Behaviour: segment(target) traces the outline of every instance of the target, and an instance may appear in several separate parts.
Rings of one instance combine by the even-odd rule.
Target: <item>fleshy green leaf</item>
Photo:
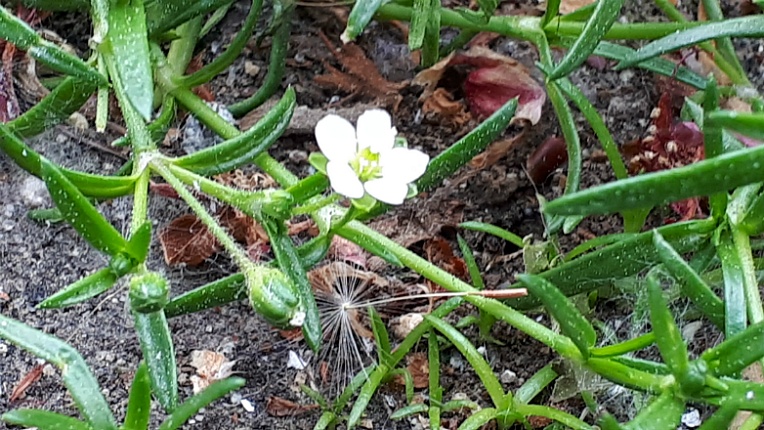
[[[124,91],[125,95],[137,112],[147,121],[151,118],[153,107],[153,92],[154,86],[151,61],[147,36],[146,17],[143,0],[126,0],[111,3],[109,14],[109,31],[106,40],[103,45],[109,52],[104,54],[114,56],[114,65],[118,76],[112,76],[112,80],[119,79],[120,83],[119,87]]]
[[[43,309],[61,308],[80,303],[98,295],[108,290],[116,283],[118,276],[109,268],[104,268],[63,288],[36,306]]]
[[[723,127],[760,140],[764,140],[764,113],[759,112],[753,113],[722,110],[708,113],[705,118],[705,124],[717,127]]]
[[[652,232],[644,232],[579,257],[538,275],[557,286],[564,295],[569,296],[592,290],[596,288],[612,284],[614,280],[634,275],[659,261],[659,256],[652,242]],[[707,241],[716,224],[712,221],[702,220],[663,226],[658,229],[665,239],[680,253],[692,251]],[[524,298],[507,300],[509,304],[519,309],[527,309],[539,305],[539,300],[533,296]],[[512,288],[522,287],[521,283],[512,284]]]
[[[93,430],[88,424],[78,419],[57,413],[43,410],[31,409],[16,409],[2,415],[0,419],[10,424],[22,426],[29,428],[34,427],[40,430]]]
[[[760,322],[750,326],[743,331],[725,341],[716,347],[706,350],[700,357],[707,362],[711,371],[718,376],[732,376],[740,372],[754,362],[764,357],[764,322]]]
[[[505,395],[504,391],[492,368],[469,340],[454,327],[440,319],[431,315],[425,315],[424,317],[429,323],[449,340],[454,345],[470,364],[477,374],[495,406],[500,407],[503,403]]]
[[[147,430],[150,418],[151,410],[151,389],[148,368],[143,361],[138,368],[133,381],[130,391],[125,421],[124,424],[124,430]]]
[[[45,159],[41,159],[42,176],[53,200],[68,223],[86,240],[95,248],[104,253],[113,256],[127,248],[127,242],[115,228],[107,221],[69,179],[54,165]]]
[[[663,430],[675,429],[679,425],[684,408],[684,402],[680,399],[676,398],[672,392],[666,391],[659,396],[645,408],[631,421],[622,427],[627,430],[640,430],[644,429]]]
[[[689,360],[687,356],[687,349],[679,329],[676,324],[666,301],[663,296],[663,292],[659,281],[656,276],[651,274],[647,278],[647,284],[649,296],[650,318],[653,332],[660,334],[654,338],[664,361],[675,375],[679,377],[687,372],[689,367]]]
[[[616,68],[617,70],[625,68],[657,56],[682,48],[695,45],[701,42],[728,37],[764,37],[764,16],[756,15],[744,17],[728,19],[724,21],[703,23],[690,29],[674,33],[657,40],[643,47],[620,62]]]
[[[202,392],[192,397],[179,406],[160,426],[158,430],[173,430],[177,429],[200,410],[234,390],[244,386],[246,380],[236,377],[232,377],[224,380],[218,381],[212,384]]]
[[[564,295],[550,282],[536,275],[518,275],[519,280],[526,286],[531,294],[539,299],[547,310],[558,322],[563,333],[573,341],[585,359],[589,357],[589,349],[593,347],[596,342],[596,334],[592,326],[569,299]]]
[[[359,1],[355,3],[348,18],[347,26],[341,36],[342,41],[346,43],[355,40],[358,35],[360,35],[369,23],[376,12],[383,3],[385,3],[385,0],[368,0],[364,1]]]
[[[548,75],[548,79],[555,80],[567,75],[586,60],[592,53],[597,45],[612,26],[615,21],[618,17],[623,4],[625,0],[601,0],[596,3],[594,11],[591,16],[587,21],[581,33],[573,45],[561,61]]]
[[[15,320],[0,315],[0,337],[51,363],[60,369],[63,381],[82,414],[94,429],[117,430],[117,425],[110,411],[109,406],[102,394],[98,383],[82,357],[74,348],[57,338],[44,333]]]
[[[276,106],[269,111],[264,117],[248,130],[234,138],[213,146],[177,159],[172,164],[205,176],[216,175],[236,168],[251,161],[270,147],[282,134],[290,122],[296,103],[294,89],[290,87]]]
[[[731,152],[709,159],[678,168],[638,176],[613,182],[561,197],[545,204],[544,211],[549,214],[564,215],[582,215],[605,214],[627,210],[660,205],[693,197],[710,195],[764,180],[764,145],[758,147]]]
[[[657,230],[654,230],[653,243],[654,243],[661,261],[671,274],[681,286],[683,294],[687,296],[718,328],[723,329],[724,325],[724,306],[721,300],[692,268],[660,234]]]

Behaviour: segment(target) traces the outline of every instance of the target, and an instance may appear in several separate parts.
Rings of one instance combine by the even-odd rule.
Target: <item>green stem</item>
[[[194,50],[198,42],[200,33],[202,26],[202,17],[198,17],[179,26],[175,31],[179,38],[175,39],[171,44],[167,56],[167,62],[173,74],[179,76],[184,75],[193,56]]]
[[[165,166],[161,160],[152,160],[150,166],[168,182],[175,190],[178,194],[189,206],[195,214],[209,230],[220,242],[238,266],[243,267],[247,265],[250,261],[248,256],[225,230],[194,196],[186,187],[184,183],[177,177]]]
[[[751,85],[746,75],[735,56],[734,61],[721,54],[714,44],[708,42],[704,42],[699,44],[702,49],[709,53],[718,67],[730,78],[733,83],[740,85]],[[669,19],[679,23],[685,23],[689,22],[681,12],[668,0],[655,0],[656,5],[666,14]]]
[[[315,201],[311,200],[311,202],[307,204],[301,206],[295,207],[292,211],[292,215],[295,216],[307,214],[315,212],[319,210],[328,205],[333,204],[340,200],[342,196],[336,193],[333,193],[327,196]]]
[[[486,23],[471,20],[456,11],[447,9],[441,9],[441,26],[449,26],[467,30],[494,32],[506,36],[529,40],[537,33],[541,31],[541,18],[537,17],[511,16],[494,16]],[[614,24],[605,36],[604,39],[637,40],[653,40],[673,33],[677,31],[685,30],[703,24],[698,22],[674,23],[649,22],[645,23]],[[543,30],[556,36],[579,36],[586,22],[566,21],[556,17],[547,24]],[[389,20],[401,20],[410,21],[413,13],[412,8],[395,4],[386,4],[377,11],[377,18]]]
[[[240,195],[240,191],[226,186],[222,184],[177,166],[168,163],[166,166],[170,172],[187,185],[197,188],[203,192],[229,204]]]
[[[746,298],[749,320],[749,324],[754,324],[764,320],[764,311],[758,286],[756,271],[752,255],[752,250],[750,244],[750,238],[748,235],[737,228],[731,227],[733,241],[736,251],[740,257],[743,276],[744,293]]]
[[[356,237],[360,235],[397,257],[404,265],[446,289],[453,292],[472,292],[478,290],[455,277],[455,276],[441,269],[383,235],[357,221],[351,221],[337,231],[340,236]],[[563,356],[576,360],[582,360],[581,354],[571,340],[566,337],[556,333],[513,309],[506,306],[495,300],[479,296],[468,296],[464,298],[481,309],[504,321],[554,349]]]
[[[206,126],[226,140],[235,138],[241,134],[240,130],[226,121],[190,90],[173,85],[172,77],[164,67],[160,67],[157,77],[159,85],[175,97],[179,103],[196,117]],[[262,153],[253,160],[255,164],[272,177],[283,187],[289,187],[298,182],[298,178],[285,167],[267,153]]]
[[[272,44],[269,62],[269,68],[265,80],[255,93],[251,96],[244,100],[229,106],[229,110],[234,117],[239,118],[243,116],[263,103],[274,94],[280,85],[286,69],[286,56],[288,51],[291,32],[291,24],[292,12],[295,6],[291,2],[277,1],[273,5],[278,11],[274,13],[274,19],[281,20],[272,37]]]
[[[108,50],[102,56],[113,82],[115,94],[118,100],[128,129],[133,150],[133,175],[139,176],[134,189],[134,195],[133,210],[131,222],[131,233],[135,232],[147,221],[148,207],[148,196],[149,174],[138,161],[144,153],[156,150],[145,121],[132,105],[118,76],[116,61],[112,52]]]

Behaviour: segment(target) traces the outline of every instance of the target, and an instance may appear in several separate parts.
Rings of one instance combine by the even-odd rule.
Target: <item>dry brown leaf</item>
[[[163,250],[165,262],[171,266],[179,264],[185,264],[189,266],[197,266],[219,251],[220,245],[216,239],[202,222],[195,215],[189,214],[178,217],[171,221],[169,225],[160,233],[159,238]]]
[[[506,156],[513,147],[524,139],[526,129],[523,129],[523,131],[517,135],[490,144],[484,151],[473,158],[470,163],[470,166],[477,169],[483,169],[492,166]]]
[[[368,59],[362,49],[354,43],[346,43],[339,49],[322,33],[318,33],[332,54],[340,64],[343,70],[338,69],[324,62],[327,74],[316,76],[313,80],[321,86],[342,92],[349,93],[347,99],[362,96],[372,98],[383,106],[390,107],[395,112],[402,99],[398,91],[408,86],[407,82],[394,83],[387,80],[381,75],[372,60]]]
[[[570,13],[590,4],[594,3],[595,0],[562,0],[559,7],[559,12],[564,15]]]
[[[267,403],[266,410],[269,415],[276,417],[289,417],[298,416],[319,408],[319,404],[302,405],[280,397],[273,396],[268,398]]]
[[[422,113],[427,116],[434,114],[448,122],[452,125],[458,127],[463,125],[470,121],[471,115],[467,112],[465,104],[459,101],[454,101],[452,95],[444,88],[437,88],[424,102],[422,108]]]
[[[353,242],[336,235],[332,237],[332,238],[328,252],[328,257],[335,261],[347,262],[352,263],[362,268],[366,268],[367,262],[366,253],[360,246]]]
[[[450,67],[458,65],[467,65],[474,68],[468,75],[464,83],[465,99],[470,108],[470,112],[479,117],[488,117],[513,97],[519,97],[519,106],[512,121],[529,120],[533,125],[539,121],[546,96],[544,89],[536,80],[532,78],[528,69],[517,61],[507,56],[502,55],[482,46],[474,46],[465,52],[457,54],[453,53],[428,69],[421,72],[414,78],[413,83],[426,88],[419,100],[425,101],[433,95],[443,75]]]
[[[38,381],[39,381],[43,373],[44,363],[33,367],[30,371],[23,375],[12,391],[9,398],[9,403],[12,403],[22,397],[28,388]]]
[[[427,388],[429,384],[429,363],[426,353],[416,352],[407,356],[407,369],[411,376],[412,376],[414,388],[420,389],[423,388]],[[405,381],[402,375],[396,375],[394,381],[401,385],[405,385]]]
[[[192,375],[190,379],[193,385],[193,390],[194,394],[198,394],[214,382],[224,379],[232,375],[232,369],[236,362],[234,361],[228,361],[224,355],[220,353],[208,350],[193,350],[190,356],[190,365],[196,369],[197,375]]]
[[[463,259],[455,255],[450,243],[441,237],[433,237],[425,243],[424,248],[427,260],[446,271],[465,281],[469,281],[469,272]]]

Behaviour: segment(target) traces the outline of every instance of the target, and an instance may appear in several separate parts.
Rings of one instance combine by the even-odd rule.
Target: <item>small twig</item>
[[[126,154],[111,147],[84,136],[80,134],[76,133],[65,127],[57,127],[58,131],[67,136],[73,139],[78,139],[80,143],[83,143],[100,151],[105,152],[118,157],[123,160],[128,160],[129,157]]]

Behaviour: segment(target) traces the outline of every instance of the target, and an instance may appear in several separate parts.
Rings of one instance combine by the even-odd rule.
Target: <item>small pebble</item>
[[[244,64],[244,70],[246,74],[253,77],[257,76],[260,71],[260,67],[252,62],[253,61],[246,61]]]
[[[508,369],[507,369],[501,374],[500,378],[501,382],[505,384],[510,384],[516,381],[517,377],[516,373]]]
[[[48,192],[44,182],[36,177],[30,175],[26,177],[21,186],[20,194],[23,202],[28,207],[33,208],[37,208],[44,205],[48,198]]]
[[[699,427],[702,423],[698,409],[692,409],[682,415],[681,422],[685,426],[691,428],[695,428]]]
[[[246,399],[242,399],[240,403],[245,410],[246,411],[250,413],[254,412],[255,410],[255,408],[250,401]]]

